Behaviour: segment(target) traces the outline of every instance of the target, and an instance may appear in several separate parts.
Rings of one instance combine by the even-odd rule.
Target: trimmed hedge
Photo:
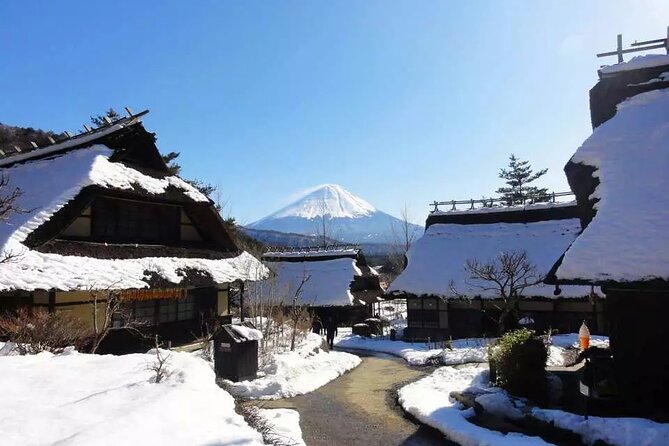
[[[526,329],[519,329],[504,334],[495,346],[491,347],[489,354],[489,360],[491,372],[491,380],[497,385],[503,388],[513,395],[521,397],[525,397],[538,402],[545,401],[547,394],[547,381],[545,368],[548,352],[542,340],[536,337],[534,331]]]

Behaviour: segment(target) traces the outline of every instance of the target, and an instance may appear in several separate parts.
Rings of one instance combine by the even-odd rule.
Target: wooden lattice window
[[[121,243],[136,243],[173,244],[179,241],[180,229],[180,210],[179,206],[106,198],[99,198],[92,204],[92,238],[100,240]]]

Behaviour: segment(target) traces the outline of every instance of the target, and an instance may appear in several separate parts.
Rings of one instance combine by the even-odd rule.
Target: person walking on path
[[[332,316],[328,316],[327,320],[325,324],[326,337],[328,345],[332,350],[333,344],[334,338],[337,333],[337,325]]]
[[[323,328],[322,322],[318,316],[315,316],[312,323],[312,329],[313,333],[315,333],[319,335],[321,335]]]

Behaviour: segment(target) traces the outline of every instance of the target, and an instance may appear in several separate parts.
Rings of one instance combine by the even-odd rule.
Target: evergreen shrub
[[[489,360],[491,372],[491,380],[514,396],[525,397],[538,402],[545,400],[547,395],[547,380],[545,368],[548,354],[543,341],[535,335],[534,331],[526,329],[521,329],[508,332],[501,337],[497,344],[492,347],[489,353]]]

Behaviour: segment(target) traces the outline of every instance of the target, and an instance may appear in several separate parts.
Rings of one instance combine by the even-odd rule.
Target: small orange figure
[[[585,350],[589,347],[590,339],[590,332],[586,324],[585,320],[584,320],[579,330],[579,342],[581,350]]]

